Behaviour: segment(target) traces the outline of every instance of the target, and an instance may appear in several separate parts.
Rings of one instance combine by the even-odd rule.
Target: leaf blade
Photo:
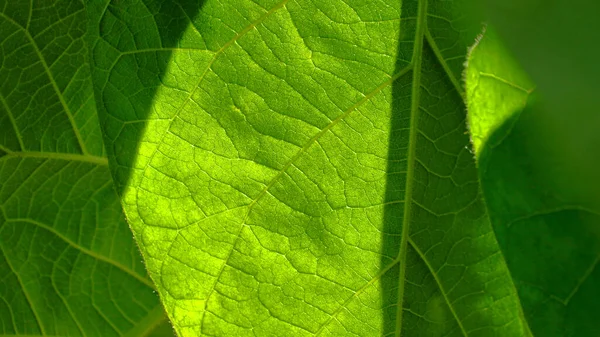
[[[114,192],[107,159],[104,155],[100,129],[96,113],[86,47],[86,15],[82,1],[33,2],[2,3],[0,14],[0,127],[0,250],[0,273],[2,277],[0,292],[0,334],[19,336],[120,336],[140,325],[154,308],[164,317],[159,301],[152,293],[153,285],[148,278],[124,219],[118,199]]]
[[[467,90],[469,101],[469,122],[474,135],[479,137],[478,161],[479,173],[495,232],[519,294],[525,319],[534,335],[567,335],[590,336],[597,334],[594,317],[587,312],[594,312],[596,292],[592,285],[597,277],[598,249],[598,225],[597,197],[586,189],[591,177],[586,174],[594,165],[596,158],[590,155],[584,160],[573,156],[565,151],[581,134],[570,134],[570,127],[554,125],[553,109],[548,106],[549,101],[533,92],[533,84],[492,29],[488,31],[471,53],[467,70]],[[578,300],[572,301],[575,296],[580,296]]]
[[[424,6],[419,16],[419,2],[376,2],[371,7],[333,1],[236,3],[237,30],[224,36],[216,24],[211,29],[198,28],[218,17],[223,23],[234,23],[211,0],[184,16],[180,10],[154,9],[154,17],[188,17],[189,27],[180,27],[178,37],[194,34],[194,39],[137,42],[153,52],[137,55],[137,65],[123,60],[134,52],[135,44],[121,47],[106,64],[116,66],[96,84],[98,95],[108,104],[101,113],[114,178],[124,186],[120,197],[163,301],[180,336],[264,334],[331,335],[425,334],[524,335],[513,287],[500,282],[509,280],[479,194],[476,172],[464,132],[464,104],[454,75],[458,57],[455,48],[437,48],[426,44],[435,41],[436,45],[448,45],[443,36],[426,32]],[[121,149],[129,139],[115,131],[142,120],[144,125],[135,130],[140,149],[131,154],[138,157],[123,166]],[[157,59],[162,62],[159,81],[129,82],[131,90],[116,79],[132,78]],[[109,104],[116,100],[135,101],[135,94],[145,88],[159,88],[137,110]],[[428,1],[436,18],[451,13],[444,2]],[[446,266],[443,256],[470,263],[469,267]],[[415,233],[402,232],[402,220],[406,215]],[[186,74],[180,66],[186,58],[194,58]],[[147,11],[129,2],[131,13]],[[405,236],[404,255],[400,254],[400,237]],[[412,59],[424,63],[417,73]],[[416,156],[409,160],[408,148],[413,146]],[[185,43],[195,51],[183,51],[178,49]],[[139,25],[161,27],[150,20]],[[422,53],[412,53],[415,45],[422,46]],[[215,58],[213,51],[230,46]],[[415,166],[414,173],[407,175],[407,165]],[[211,47],[204,42],[217,40],[222,42]],[[117,35],[102,36],[107,41],[116,40]],[[411,110],[420,117],[410,122]],[[487,280],[495,285],[491,291],[485,286]],[[473,250],[476,258],[460,253]],[[400,287],[411,287],[398,297]],[[420,16],[420,36],[415,38]],[[406,268],[405,277],[399,277],[401,268]],[[432,244],[434,236],[444,245]],[[172,83],[176,91],[160,83]],[[429,237],[422,234],[431,231],[437,235]],[[118,18],[125,27],[128,18]],[[402,195],[413,193],[410,201]]]

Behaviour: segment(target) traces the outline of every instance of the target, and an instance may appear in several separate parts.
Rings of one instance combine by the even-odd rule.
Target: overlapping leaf
[[[0,1],[0,336],[144,336],[165,319],[161,306],[146,273],[121,211],[104,155],[100,130],[97,118],[85,43],[86,15],[82,2],[70,1]]]
[[[504,255],[519,293],[525,316],[535,336],[597,336],[600,332],[597,323],[600,293],[600,203],[594,178],[599,157],[593,152],[573,153],[569,150],[583,138],[587,140],[582,152],[594,144],[595,135],[589,135],[586,127],[582,127],[577,135],[572,135],[570,127],[577,124],[594,123],[594,119],[583,121],[577,110],[564,110],[573,120],[569,125],[555,125],[554,108],[549,109],[547,96],[533,97],[533,86],[492,29],[488,32],[470,54],[466,78],[470,128],[477,149],[481,181],[493,226]]]

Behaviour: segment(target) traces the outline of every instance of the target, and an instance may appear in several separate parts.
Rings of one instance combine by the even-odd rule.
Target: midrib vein
[[[414,173],[414,169],[416,158],[416,144],[420,99],[421,71],[423,44],[425,30],[427,9],[427,0],[419,0],[418,7],[418,15],[412,60],[413,70],[413,78],[410,122],[409,145],[407,157],[407,166],[406,185],[404,201],[404,213],[402,227],[402,234],[398,256],[399,266],[398,290],[396,324],[396,336],[400,337],[402,330],[403,307],[406,267],[406,259],[408,240],[410,232],[411,211]]]

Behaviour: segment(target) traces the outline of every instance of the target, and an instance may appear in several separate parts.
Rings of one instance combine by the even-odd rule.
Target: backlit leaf
[[[465,125],[465,106],[459,80],[467,48],[460,36],[462,29],[454,1],[398,1],[284,0],[187,2],[119,0],[89,11],[98,21],[92,25],[97,38],[91,50],[95,90],[111,168],[127,216],[172,323],[180,336],[216,335],[221,336],[525,336],[528,332],[513,284],[497,244],[480,193],[477,173]]]

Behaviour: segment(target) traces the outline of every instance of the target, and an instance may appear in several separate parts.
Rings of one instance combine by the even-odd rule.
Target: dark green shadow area
[[[534,336],[569,336],[588,337],[600,335],[598,320],[600,305],[600,213],[597,186],[600,186],[593,169],[598,167],[598,151],[589,151],[584,154],[571,152],[573,139],[582,139],[585,135],[575,134],[568,128],[562,128],[547,114],[542,102],[536,98],[522,111],[514,114],[495,130],[483,147],[479,160],[481,182],[492,224],[503,254],[515,283],[527,321]],[[589,142],[582,150],[589,149],[598,136],[588,135]],[[577,118],[578,113],[572,113],[572,117]]]
[[[392,83],[392,92],[391,113],[386,178],[385,202],[383,219],[381,271],[388,270],[380,277],[382,315],[383,323],[383,336],[395,336],[396,328],[400,264],[396,260],[399,255],[403,228],[404,203],[406,184],[407,155],[409,144],[409,129],[411,113],[412,84],[414,75],[412,70]],[[418,3],[405,2],[402,10],[396,63],[394,73],[398,73],[406,67],[407,49],[406,40],[413,40],[416,29],[416,18],[418,14]]]
[[[115,188],[120,197],[129,180],[139,150],[141,138],[145,131],[147,122],[151,115],[157,90],[164,85],[163,79],[172,58],[173,51],[181,47],[184,33],[203,5],[204,1],[183,0],[165,1],[155,1],[114,0],[110,1],[87,1],[88,20],[88,41],[97,108]],[[165,320],[151,331],[149,336],[158,337],[174,336],[173,329],[169,321]]]
[[[451,60],[441,52],[443,44],[453,39],[443,34],[445,27],[437,21],[435,4],[430,3],[427,11],[433,19],[421,12],[417,2],[404,2],[397,55],[413,55],[413,48],[407,48],[406,40],[419,36],[416,18],[423,14],[427,21],[421,43],[410,44],[416,48],[421,48],[413,59],[415,68],[395,81],[392,86],[390,130],[388,144],[385,196],[380,267],[384,271],[380,280],[383,335],[390,336],[458,336],[468,329],[479,329],[492,317],[474,309],[478,301],[486,301],[495,295],[496,290],[485,293],[481,290],[488,280],[472,270],[446,267],[446,261],[453,260],[468,265],[493,254],[494,245],[483,248],[474,238],[485,235],[484,209],[481,201],[474,159],[471,151],[465,123],[466,111],[456,79],[461,75],[454,66],[459,58],[455,53]],[[461,292],[482,294],[476,300],[462,301]],[[397,59],[396,73],[405,66]]]
[[[145,131],[148,118],[168,120],[167,113],[158,112],[152,116],[153,104],[157,90],[165,84],[163,78],[170,64],[174,50],[179,49],[203,47],[193,43],[186,44],[184,33],[202,7],[205,1],[181,0],[148,0],[144,1],[124,0],[113,0],[108,3],[92,1],[88,2],[91,59],[93,70],[94,87],[102,130],[117,193],[122,196],[123,187],[127,186],[134,163],[139,152],[140,140]]]
[[[148,277],[137,246],[125,221],[119,199],[115,193],[103,149],[102,138],[97,120],[88,60],[88,47],[99,43],[97,23],[95,19],[108,14],[111,8],[106,1],[88,1],[90,12],[83,1],[15,1],[2,3],[0,13],[0,172],[0,291],[1,336],[144,336],[151,332],[156,336],[174,336]],[[129,11],[130,2],[114,1],[116,5],[125,5],[123,12]],[[153,330],[158,325],[167,327],[161,330]],[[87,18],[95,21],[88,25]]]

